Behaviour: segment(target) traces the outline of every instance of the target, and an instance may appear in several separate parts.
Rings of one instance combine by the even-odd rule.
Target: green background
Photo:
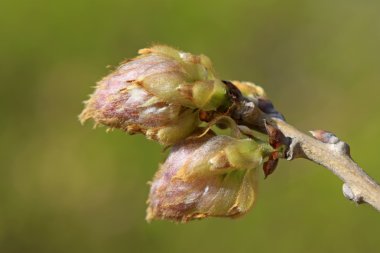
[[[351,144],[353,158],[371,175],[380,180],[380,159],[378,145],[380,138],[380,52],[380,1],[372,0],[305,0],[207,1],[203,0],[181,1],[117,1],[81,0],[50,1],[5,0],[0,2],[0,122],[0,252],[219,252],[380,252],[380,214],[368,206],[357,206],[344,198],[341,191],[342,183],[328,171],[307,161],[281,162],[277,171],[266,180],[260,179],[259,200],[249,214],[237,220],[215,218],[182,225],[168,222],[153,222],[149,224],[144,220],[149,181],[164,156],[161,146],[140,136],[129,136],[119,131],[106,134],[103,127],[92,131],[91,124],[82,127],[76,118],[96,81],[108,73],[107,65],[115,66],[124,59],[135,56],[138,49],[157,41],[195,53],[204,53],[212,59],[221,78],[253,81],[263,86],[274,102],[291,123],[303,130],[329,129]]]

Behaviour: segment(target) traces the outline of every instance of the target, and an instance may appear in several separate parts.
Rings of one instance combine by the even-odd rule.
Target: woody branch
[[[286,152],[283,158],[290,160],[297,158],[304,158],[323,166],[331,171],[343,181],[343,193],[346,198],[359,204],[366,203],[372,206],[380,212],[380,185],[373,179],[357,164],[351,158],[349,145],[338,138],[333,134],[322,130],[310,131],[313,137],[306,134],[286,122],[281,114],[275,110],[271,102],[250,99],[245,97],[229,82],[225,82],[229,88],[231,97],[235,102],[235,107],[231,115],[238,124],[247,126],[253,129],[263,132],[265,131],[265,122],[279,130],[284,135],[283,143],[287,148]]]

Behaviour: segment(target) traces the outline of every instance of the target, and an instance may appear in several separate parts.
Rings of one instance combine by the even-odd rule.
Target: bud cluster
[[[240,134],[231,136],[225,135],[216,135],[211,129],[199,135],[202,125],[202,115],[210,115],[216,119],[209,119],[204,121],[216,122],[218,117],[228,118],[229,109],[234,105],[229,95],[228,88],[216,75],[209,58],[203,55],[193,55],[167,46],[157,45],[139,51],[140,55],[134,59],[125,61],[115,70],[98,83],[95,91],[85,103],[85,108],[79,117],[82,123],[89,119],[93,119],[96,125],[100,124],[108,127],[121,129],[131,134],[141,133],[165,146],[173,146],[167,159],[156,174],[152,183],[148,203],[147,219],[168,219],[178,221],[185,221],[212,216],[227,217],[236,217],[248,212],[256,198],[256,177],[257,168],[267,161],[276,150],[267,142],[256,140],[249,135]],[[248,82],[231,81],[244,96],[251,99],[267,99],[264,90],[260,87]],[[235,131],[239,129],[233,122]]]

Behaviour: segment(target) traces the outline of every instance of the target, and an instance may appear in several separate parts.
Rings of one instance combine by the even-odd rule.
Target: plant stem
[[[291,160],[295,158],[305,158],[310,160],[327,168],[340,178],[344,182],[343,191],[345,197],[359,204],[362,203],[368,203],[380,212],[380,185],[373,179],[364,172],[362,168],[355,163],[352,159],[349,152],[349,146],[341,140],[336,139],[335,143],[325,143],[322,141],[307,135],[282,120],[275,118],[270,119],[283,134],[291,139],[291,143],[289,147],[287,160]]]
[[[284,136],[283,144],[288,147],[285,158],[289,160],[297,158],[304,158],[321,165],[330,170],[344,182],[343,187],[343,193],[346,198],[359,204],[364,203],[368,203],[380,212],[380,186],[377,182],[364,172],[364,170],[353,161],[350,155],[350,149],[348,144],[340,140],[333,134],[325,131],[319,130],[311,132],[314,137],[305,134],[286,122],[283,116],[273,106],[270,100],[256,99],[251,99],[243,96],[237,88],[230,82],[224,81],[230,90],[230,96],[234,103],[230,116],[239,124],[261,132],[266,133],[265,123],[271,125],[277,128]]]

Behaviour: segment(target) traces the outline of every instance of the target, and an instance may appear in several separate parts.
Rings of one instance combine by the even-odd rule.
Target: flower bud
[[[250,82],[240,81],[231,81],[241,92],[244,96],[252,98],[259,98],[257,97],[265,98],[267,97],[265,92],[263,88]]]
[[[272,150],[270,146],[258,144],[251,139],[237,139],[224,135],[215,136],[209,133],[199,138],[190,138],[174,146],[170,154],[155,176],[151,185],[150,195],[148,201],[147,220],[158,219],[167,219],[185,222],[192,219],[198,219],[211,216],[220,217],[235,217],[245,214],[252,206],[256,197],[256,168],[262,164],[264,159]]]
[[[113,72],[101,80],[98,84],[95,91],[87,102],[85,108],[79,118],[83,122],[91,118],[98,124],[102,124],[114,128],[119,128],[131,133],[144,133],[148,138],[156,140],[165,145],[170,145],[189,136],[199,124],[198,112],[193,109],[213,110],[228,103],[225,86],[220,80],[216,79],[214,71],[210,60],[204,55],[197,56],[189,53],[182,52],[170,47],[157,45],[151,48],[139,50],[140,56],[123,63]]]

